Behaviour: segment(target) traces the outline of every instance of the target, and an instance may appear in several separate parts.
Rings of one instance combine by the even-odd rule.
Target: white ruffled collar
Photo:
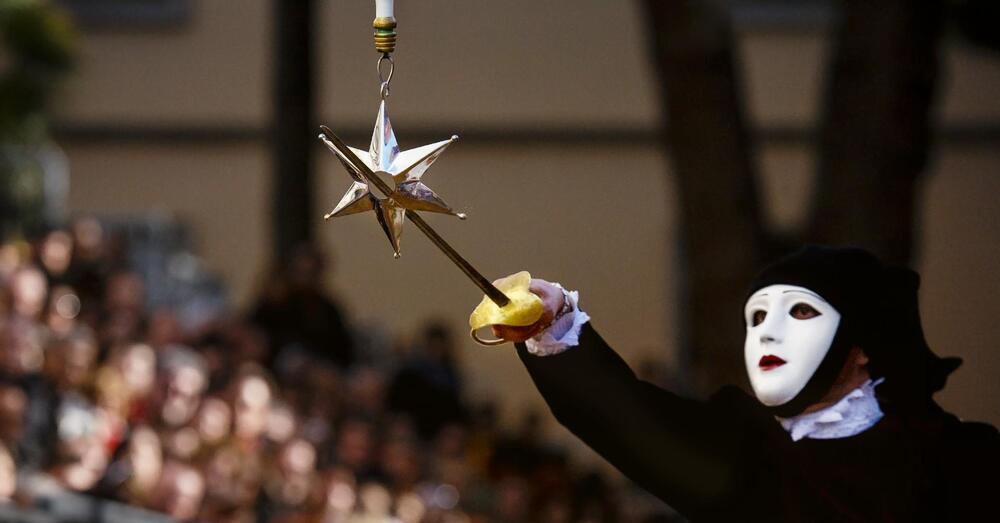
[[[804,438],[821,439],[833,439],[850,437],[860,433],[875,425],[883,416],[873,389],[883,382],[884,378],[875,381],[869,380],[860,387],[849,393],[837,403],[818,411],[787,418],[775,417],[790,435],[793,441],[798,441]]]

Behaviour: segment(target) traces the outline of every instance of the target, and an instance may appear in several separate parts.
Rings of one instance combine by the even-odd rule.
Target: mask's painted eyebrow
[[[797,292],[798,293],[802,293],[810,295],[824,302],[827,301],[817,294],[813,292],[806,290],[794,289],[789,290],[782,291],[782,294],[793,293]]]

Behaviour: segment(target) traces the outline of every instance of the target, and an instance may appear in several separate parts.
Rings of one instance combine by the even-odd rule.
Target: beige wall
[[[422,0],[397,2],[396,15],[400,25],[392,99],[400,124],[407,120],[420,125],[446,124],[473,127],[523,125],[551,126],[617,124],[655,125],[656,117],[654,91],[644,66],[643,35],[636,2],[606,2],[602,0],[539,2],[533,0],[485,1]],[[325,50],[320,62],[324,95],[319,101],[319,111],[324,119],[337,125],[370,124],[379,89],[374,74],[376,54],[371,43],[371,2],[337,1],[320,2],[320,18],[325,26],[319,47]]]
[[[60,112],[64,120],[80,123],[195,125],[204,124],[263,125],[270,116],[269,77],[271,58],[271,29],[270,2],[263,0],[208,0],[189,3],[194,11],[190,23],[178,28],[154,31],[102,29],[85,32],[81,43],[79,73],[65,90]]]
[[[487,274],[499,276],[522,268],[581,289],[584,304],[608,339],[632,362],[650,354],[674,362],[678,314],[675,192],[663,152],[652,146],[459,143],[427,174],[427,182],[471,218],[465,222],[438,216],[428,218],[441,233]],[[404,148],[422,145],[407,138],[409,129],[441,128],[445,136],[476,129],[598,127],[653,129],[657,121],[655,86],[642,49],[644,29],[634,2],[446,2],[399,2],[400,47],[390,103],[396,132]],[[69,87],[60,113],[63,123],[263,126],[269,117],[270,3],[263,0],[191,2],[195,12],[189,26],[150,34],[105,31],[85,34],[81,71]],[[269,152],[266,142],[186,146],[64,144],[72,165],[71,207],[77,211],[114,212],[168,211],[192,225],[201,255],[231,284],[238,303],[248,303],[269,250]],[[1000,423],[1000,327],[994,319],[1000,311],[995,261],[1000,253],[1000,205],[996,204],[1000,158],[995,146],[944,146],[937,149],[925,189],[921,222],[924,313],[928,337],[939,352],[967,358],[941,401],[960,415]],[[479,292],[411,226],[404,235],[402,260],[395,260],[372,217],[353,217],[326,224],[317,216],[318,237],[336,254],[337,271],[330,283],[358,321],[380,321],[404,333],[428,317],[446,317],[460,332]],[[752,33],[740,38],[751,114],[758,124],[809,126],[815,121],[826,45],[823,35]],[[321,1],[319,119],[338,130],[371,126],[377,101],[368,2]],[[950,75],[941,89],[940,119],[952,125],[999,120],[1000,61],[956,44],[944,53]],[[793,227],[804,215],[811,178],[812,151],[798,146],[765,146],[761,155],[769,218],[776,227]],[[502,396],[509,414],[524,404],[538,406],[537,396],[508,348],[484,349],[466,343],[461,354],[474,397]],[[316,197],[320,206],[333,205],[348,183],[341,167],[324,155],[318,167]]]

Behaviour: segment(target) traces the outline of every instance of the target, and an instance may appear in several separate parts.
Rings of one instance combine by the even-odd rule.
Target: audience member
[[[263,296],[250,315],[250,320],[267,334],[273,358],[278,357],[285,351],[294,350],[305,352],[315,359],[332,361],[344,369],[354,362],[354,344],[346,325],[340,308],[324,291],[323,283],[326,275],[326,259],[320,251],[311,245],[301,245],[295,251],[288,262],[278,269],[273,277],[268,280]]]
[[[638,521],[648,513],[623,518],[615,490],[600,475],[575,475],[563,453],[546,446],[534,415],[528,415],[519,431],[508,433],[501,428],[493,405],[466,406],[454,341],[443,323],[429,323],[398,361],[359,364],[352,335],[339,307],[321,290],[326,260],[314,247],[302,247],[271,282],[248,318],[208,318],[190,333],[172,308],[147,306],[144,280],[118,260],[127,258],[99,221],[83,217],[66,230],[54,229],[34,243],[0,244],[0,503],[13,499],[30,504],[35,476],[64,489],[158,511],[183,521],[308,523],[423,522],[557,522]]]

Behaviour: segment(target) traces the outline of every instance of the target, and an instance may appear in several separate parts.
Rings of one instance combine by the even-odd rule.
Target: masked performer
[[[961,421],[941,409],[931,398],[960,362],[935,356],[924,341],[917,304],[918,275],[910,270],[883,266],[872,254],[853,248],[807,247],[766,268],[750,285],[743,313],[746,331],[744,357],[755,399],[735,387],[722,388],[706,402],[683,398],[637,379],[623,360],[606,345],[577,305],[577,295],[543,280],[532,280],[532,292],[540,296],[547,311],[536,325],[522,328],[494,327],[496,335],[517,343],[518,354],[557,420],[637,483],[693,521],[977,521],[991,513],[1000,491],[1000,436],[992,426]]]

